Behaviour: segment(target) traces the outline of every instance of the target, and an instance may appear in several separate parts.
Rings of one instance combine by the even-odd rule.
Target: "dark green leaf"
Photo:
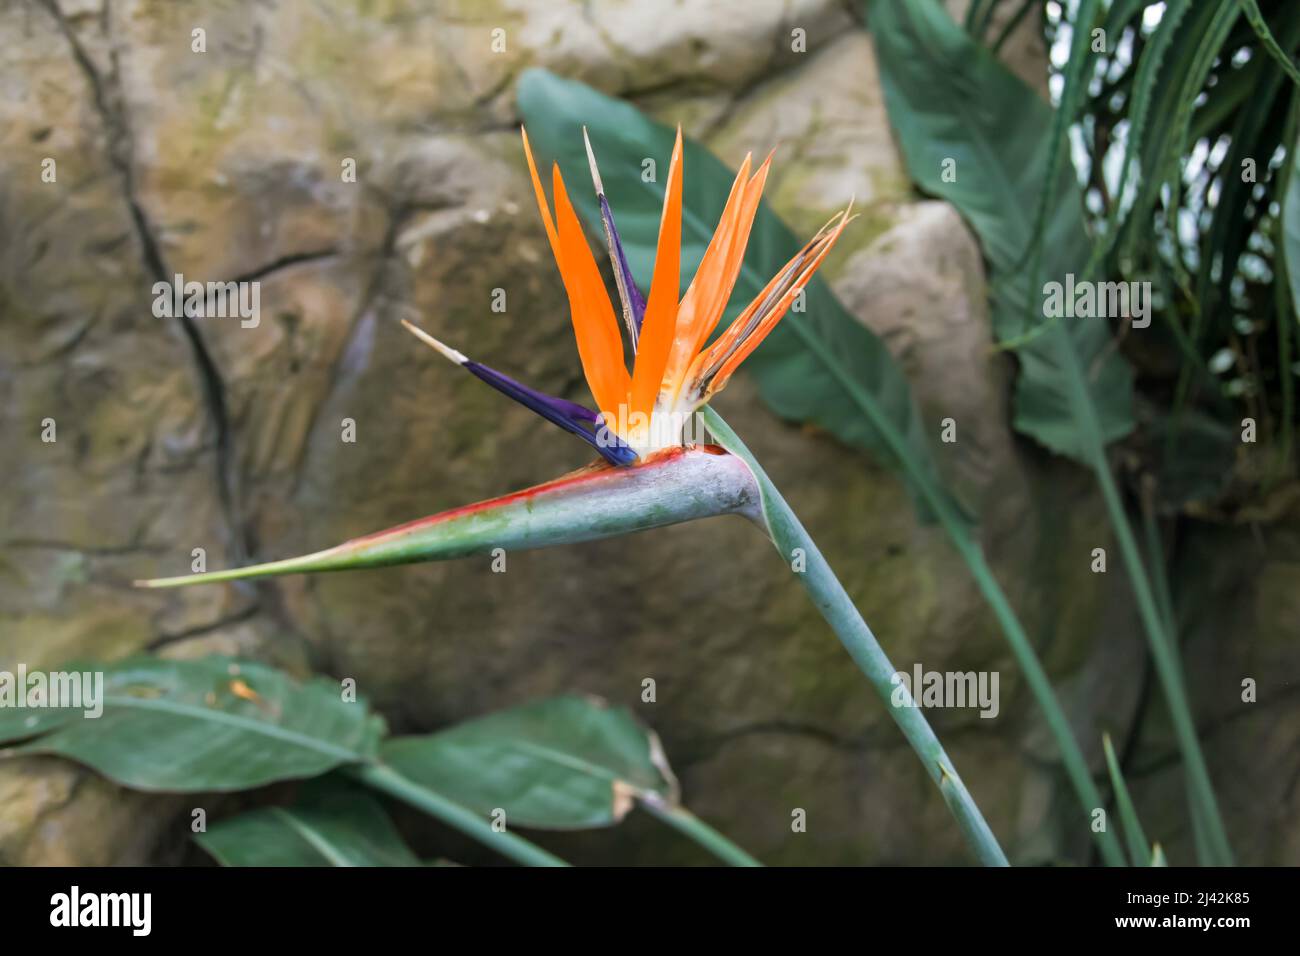
[[[1187,0],[1170,4],[1168,21],[1162,21],[1155,36],[1169,51],[1169,55],[1160,61],[1153,78],[1154,86],[1145,132],[1134,153],[1138,156],[1139,187],[1126,221],[1126,258],[1131,257],[1138,244],[1148,242],[1152,214],[1160,200],[1162,186],[1168,182],[1178,183],[1182,159],[1190,150],[1191,119],[1198,97],[1240,12],[1234,0],[1207,0],[1188,6]],[[1168,210],[1165,218],[1174,221],[1176,210]],[[1180,189],[1171,192],[1172,202],[1176,204]]]
[[[1049,188],[1046,177],[1053,127],[1053,110],[962,30],[931,0],[879,0],[865,6],[878,52],[887,105],[910,174],[923,189],[953,203],[976,230],[991,266],[995,333],[1001,341],[1014,341],[1027,331],[1023,319],[1041,294],[1017,265],[1034,232],[1034,203],[1039,196],[1051,197],[1042,232],[1043,263],[1040,280],[1065,283],[1068,273],[1082,279],[1091,250],[1083,224],[1079,190],[1068,168],[1061,168]],[[1057,336],[1063,336],[1086,372],[1086,388],[1104,441],[1113,441],[1132,430],[1132,370],[1115,349],[1111,334],[1103,319],[1057,319],[1058,333],[1033,337],[1016,351],[1022,366],[1016,383],[1015,426],[1047,447],[1082,461],[1090,461],[1092,452],[1072,417],[1068,383],[1060,365]]]
[[[35,737],[14,751],[60,755],[88,765],[116,782],[135,789],[185,792],[242,790],[279,780],[313,777],[343,764],[372,758],[383,731],[383,722],[361,702],[344,702],[337,682],[319,678],[302,683],[266,665],[220,657],[180,661],[143,657],[108,665],[91,665],[103,671],[103,712],[99,718],[86,718],[79,708],[41,712],[35,725],[28,726],[23,712],[0,709],[0,741]]]
[[[1283,174],[1286,182],[1282,218],[1283,225],[1282,234],[1284,247],[1280,252],[1284,256],[1286,274],[1289,280],[1294,311],[1291,316],[1279,316],[1279,322],[1300,315],[1300,150],[1294,142],[1287,144],[1289,153]]]
[[[1130,177],[1147,141],[1148,118],[1153,115],[1161,117],[1172,108],[1163,98],[1176,85],[1163,79],[1161,69],[1179,31],[1179,25],[1190,5],[1190,0],[1169,0],[1158,27],[1148,39],[1136,67],[1132,96],[1128,109],[1128,122],[1121,173],[1110,221],[1104,241],[1110,246],[1118,239],[1122,210],[1126,203]],[[1144,173],[1139,179],[1137,187],[1138,195],[1129,205],[1136,206],[1153,202],[1162,182]]]
[[[1096,55],[1090,41],[1090,32],[1097,13],[1099,0],[1080,0],[1076,19],[1072,24],[1073,29],[1069,56],[1064,69],[1062,90],[1057,108],[1053,114],[1051,131],[1048,137],[1048,151],[1043,182],[1047,188],[1039,196],[1031,237],[1022,255],[1023,259],[1032,259],[1035,265],[1033,276],[1037,274],[1038,257],[1042,251],[1041,239],[1049,211],[1061,204],[1056,185],[1061,182],[1061,171],[1069,152],[1069,131],[1075,121],[1092,75]]]
[[[1293,83],[1300,87],[1300,71],[1268,26],[1255,0],[1238,0],[1248,21],[1257,34],[1268,53],[1283,70]]]
[[[382,760],[407,779],[434,790],[456,802],[484,814],[504,809],[507,826],[565,829],[606,826],[619,822],[639,796],[651,794],[672,805],[677,801],[677,786],[655,734],[638,723],[626,710],[613,709],[600,700],[581,697],[561,697],[491,714],[431,735],[395,738],[382,745]]]
[[[327,866],[420,866],[418,858],[408,849],[380,804],[362,791],[332,781],[321,786],[310,786],[292,806],[262,808],[216,823],[208,832],[195,835],[195,840],[224,866],[318,867]]]

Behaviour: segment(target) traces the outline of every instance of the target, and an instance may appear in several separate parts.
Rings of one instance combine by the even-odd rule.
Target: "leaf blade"
[[[400,774],[482,814],[504,809],[508,824],[547,829],[580,829],[613,825],[621,821],[636,798],[651,794],[672,806],[678,803],[678,788],[655,734],[638,723],[628,712],[591,698],[559,697],[483,716],[431,735],[393,738],[381,747],[382,760]]]
[[[73,710],[42,726],[33,738],[15,748],[15,752],[61,756],[84,764],[120,784],[143,791],[189,792],[242,790],[281,780],[314,777],[347,763],[369,760],[376,753],[384,722],[362,702],[344,703],[336,683],[316,678],[301,684],[282,672],[258,663],[216,656],[182,662],[141,656],[104,667],[103,716],[86,720]]]
[[[205,832],[194,835],[197,843],[224,866],[321,867],[326,866],[421,866],[420,861],[402,840],[392,822],[379,803],[364,792],[332,782],[313,787],[291,806],[262,808],[217,822]]]
[[[1055,181],[1048,182],[1045,172],[1052,143],[1053,111],[1032,91],[954,23],[943,9],[929,0],[877,0],[866,10],[880,61],[886,103],[909,173],[923,190],[952,202],[976,231],[990,263],[995,336],[1002,342],[1013,342],[1027,331],[1023,319],[1039,292],[1017,266],[1034,233],[1034,218],[1021,200],[1022,195],[1058,197],[1043,228],[1044,268],[1039,277],[1062,283],[1083,273],[1090,255],[1078,190],[1068,169],[1058,168]],[[1069,412],[1071,399],[1055,346],[1044,334],[1016,349],[1022,365],[1015,386],[1014,426],[1053,451],[1089,463],[1091,451]],[[1101,321],[1072,319],[1053,322],[1086,369],[1085,382],[1105,443],[1121,437],[1133,430],[1133,371],[1114,348],[1111,334]],[[956,160],[956,176],[944,177],[945,160]]]

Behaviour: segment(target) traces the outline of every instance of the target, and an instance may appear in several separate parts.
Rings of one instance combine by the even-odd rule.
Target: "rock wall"
[[[661,733],[691,807],[771,864],[964,862],[963,843],[936,792],[846,655],[753,528],[729,518],[561,550],[510,555],[504,576],[475,561],[164,593],[133,591],[132,578],[185,571],[198,547],[211,567],[296,553],[544,479],[584,463],[585,449],[422,350],[397,324],[408,315],[475,357],[553,393],[585,399],[561,286],[537,218],[519,145],[512,81],[525,66],[542,65],[629,98],[666,121],[680,121],[728,162],[779,145],[768,198],[797,231],[810,232],[854,192],[863,211],[825,271],[848,306],[888,341],[908,371],[928,423],[960,410],[963,434],[941,459],[949,479],[983,511],[982,539],[1094,757],[1102,725],[1127,729],[1140,702],[1142,649],[1122,577],[1086,574],[1086,553],[1109,542],[1088,477],[1014,441],[1007,422],[1007,361],[991,353],[980,250],[952,209],[913,195],[890,137],[870,39],[840,3],[823,0],[659,4],[555,2],[25,1],[0,7],[0,137],[6,173],[0,184],[0,412],[6,455],[0,510],[0,666],[51,667],[71,657],[229,650],[353,678],[399,730],[419,730],[542,695],[585,690],[633,707]],[[941,712],[933,722],[1014,860],[1085,859],[1088,841],[1016,668],[968,573],[938,528],[918,526],[900,484],[865,457],[810,429],[775,419],[742,375],[718,404],[796,507],[898,665],[1002,671],[1000,718]],[[104,863],[176,858],[184,800],[123,794],[79,769],[47,760],[0,762],[0,862]],[[262,322],[154,317],[151,286],[177,273],[196,280],[260,279]],[[692,849],[640,825],[557,842],[578,862],[693,860]],[[1028,77],[1041,52],[1030,35],[1011,47]],[[791,808],[807,810],[808,833],[790,834]],[[657,680],[658,702],[640,703],[642,678]],[[491,312],[492,289],[507,289],[507,313]],[[791,51],[793,29],[806,30],[807,52]],[[57,442],[40,441],[43,420],[56,421]],[[57,182],[42,182],[44,159],[57,161]],[[491,52],[494,28],[505,30],[506,52]],[[205,29],[206,53],[191,50],[194,29]],[[355,421],[356,442],[341,441],[343,420]]]

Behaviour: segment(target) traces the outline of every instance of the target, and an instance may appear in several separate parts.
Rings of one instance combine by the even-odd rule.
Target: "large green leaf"
[[[1285,264],[1285,271],[1289,281],[1292,303],[1295,311],[1293,316],[1279,316],[1279,322],[1300,315],[1300,150],[1293,141],[1286,144],[1289,152],[1284,173],[1285,181],[1282,214],[1282,233],[1283,247],[1280,251]]]
[[[806,311],[789,313],[747,362],[765,401],[784,419],[818,424],[847,443],[867,450],[905,478],[925,517],[932,515],[931,499],[943,495],[923,423],[913,402],[907,381],[881,341],[841,305],[827,285],[817,277],[805,287]],[[577,209],[594,232],[600,228],[599,207],[592,188],[581,129],[587,126],[611,207],[637,284],[647,290],[651,276],[674,131],[650,119],[629,103],[605,95],[583,83],[561,78],[543,69],[529,69],[519,80],[517,97],[530,137],[542,154],[559,162]],[[689,284],[719,218],[735,174],[702,146],[685,137],[683,167],[682,284]],[[802,243],[765,203],[759,207],[743,266],[727,315],[734,316],[801,247]],[[643,163],[650,158],[661,166],[652,182],[643,177]]]
[[[185,661],[140,657],[109,665],[87,665],[103,671],[103,712],[98,718],[87,718],[79,707],[35,712],[0,708],[0,742],[32,738],[13,751],[61,755],[88,765],[117,782],[139,790],[187,792],[244,790],[280,780],[318,776],[337,766],[373,758],[384,730],[383,720],[370,712],[365,702],[344,702],[338,683],[324,679],[301,682],[262,664],[216,656]]]
[[[1080,0],[1071,24],[1072,32],[1070,51],[1063,73],[1063,82],[1058,104],[1052,116],[1052,129],[1048,139],[1048,154],[1045,164],[1044,184],[1049,187],[1040,194],[1030,239],[1022,252],[1022,260],[1030,259],[1035,263],[1031,277],[1037,273],[1038,258],[1043,250],[1041,239],[1048,215],[1059,203],[1054,187],[1060,182],[1060,173],[1069,153],[1069,132],[1076,119],[1092,76],[1096,53],[1089,37],[1099,8],[1099,0]]]
[[[1025,316],[1041,313],[1042,284],[1083,278],[1091,248],[1083,223],[1080,193],[1067,164],[1060,164],[1050,184],[1046,180],[1053,144],[1053,110],[956,24],[934,0],[877,0],[865,6],[879,58],[888,111],[910,175],[924,190],[952,202],[977,232],[990,265],[995,333],[1001,341],[1013,341],[1028,332]],[[1049,448],[1082,461],[1091,461],[1091,451],[1073,416],[1067,375],[1063,374],[1059,348],[1072,348],[1086,374],[1086,387],[1104,442],[1119,438],[1133,429],[1132,369],[1115,350],[1110,330],[1101,319],[1061,318],[1055,333],[1033,337],[1016,351],[1021,363],[1015,394],[1015,427]],[[1036,201],[1049,196],[1043,219],[1041,268],[1034,286],[1020,263],[1034,233]]]
[[[327,866],[418,866],[422,864],[408,848],[380,804],[363,791],[331,781],[308,787],[292,806],[261,808],[217,823],[205,833],[197,834],[195,840],[224,866],[318,867]]]
[[[638,798],[650,798],[671,805],[677,802],[677,786],[655,734],[637,722],[626,710],[611,708],[601,700],[584,697],[560,697],[481,717],[432,735],[395,738],[383,744],[381,759],[405,778],[439,792],[451,800],[485,814],[504,809],[507,825],[561,829],[607,826],[619,822]]]

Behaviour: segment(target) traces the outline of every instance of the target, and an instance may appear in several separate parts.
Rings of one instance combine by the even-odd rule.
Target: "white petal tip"
[[[458,351],[448,346],[404,318],[401,322],[404,327],[423,342],[436,350],[454,364],[463,365],[469,361],[467,357]]]
[[[593,182],[596,191],[598,196],[604,196],[603,186],[592,147],[589,138],[586,126],[584,124],[583,131],[584,143],[588,159]]]

